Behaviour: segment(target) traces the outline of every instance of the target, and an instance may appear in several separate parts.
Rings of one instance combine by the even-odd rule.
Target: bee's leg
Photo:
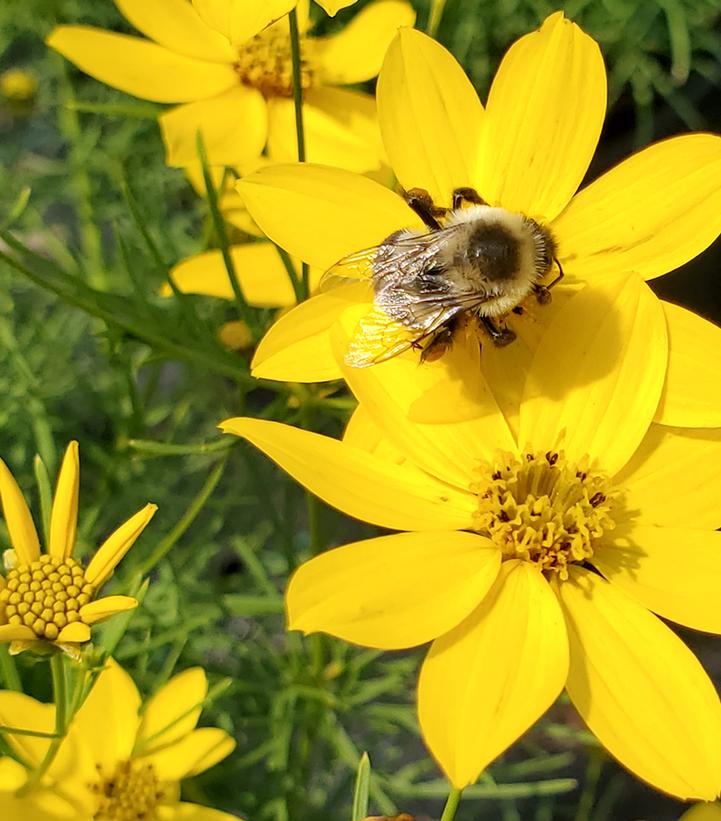
[[[453,190],[452,207],[454,211],[460,208],[463,201],[478,205],[485,205],[487,204],[474,188],[468,187],[461,187]]]
[[[517,315],[520,316],[524,315],[525,311],[523,307],[520,305],[518,305],[513,308],[512,307],[512,312]]]
[[[433,203],[431,196],[425,189],[418,188],[414,188],[405,192],[405,198],[408,205],[421,219],[428,228],[432,230],[440,230],[441,226],[435,216],[441,216],[445,213],[445,209],[438,209]]]
[[[511,343],[516,339],[516,335],[514,331],[508,328],[498,328],[490,318],[482,316],[480,320],[491,338],[495,346],[499,347],[503,347]]]
[[[532,289],[537,301],[540,305],[544,305],[550,303],[552,298],[549,290],[551,286],[547,286],[534,283]]]
[[[423,350],[420,357],[421,363],[437,361],[447,352],[452,342],[456,327],[455,323],[452,323],[438,330]]]
[[[553,281],[545,287],[549,290],[561,281],[564,277],[564,272],[559,260],[554,256],[554,261],[558,268],[558,274]]]

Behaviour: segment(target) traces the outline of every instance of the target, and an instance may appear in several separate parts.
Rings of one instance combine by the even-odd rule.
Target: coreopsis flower
[[[73,806],[51,790],[41,788],[26,796],[17,796],[16,792],[26,783],[27,771],[23,766],[13,759],[5,756],[0,758],[0,817],[6,821],[63,821],[67,819],[77,819]]]
[[[192,803],[180,801],[180,782],[206,770],[231,753],[236,744],[228,733],[216,727],[196,728],[207,693],[207,679],[202,668],[191,668],[175,676],[144,704],[132,678],[110,658],[71,724],[68,733],[42,781],[44,792],[53,791],[73,804],[75,821],[128,821],[142,818],[160,821],[235,821],[235,816]],[[2,691],[0,695],[0,715],[3,724],[41,732],[53,732],[55,708],[18,692]],[[17,755],[31,768],[39,766],[47,749],[48,739],[5,733],[4,737]]]
[[[520,338],[503,349],[483,342],[482,366],[488,374],[526,372],[537,340],[559,304],[581,286],[627,270],[648,281],[680,266],[704,250],[721,231],[721,138],[708,133],[688,134],[659,142],[630,157],[577,193],[598,142],[606,107],[606,76],[599,46],[577,26],[556,12],[536,31],[518,40],[503,58],[484,108],[464,72],[449,52],[421,32],[402,28],[390,47],[379,77],[377,92],[378,113],[387,156],[403,189],[424,188],[438,207],[450,208],[454,189],[472,187],[487,204],[532,218],[550,230],[565,277],[552,292],[552,305],[538,305],[533,298],[524,303],[525,316],[511,316],[507,323]],[[402,196],[358,175],[324,166],[299,164],[263,168],[239,181],[237,187],[251,215],[267,236],[290,253],[323,272],[347,255],[372,247],[403,228],[427,230]],[[253,371],[259,377],[299,382],[341,377],[342,367],[331,349],[329,329],[351,303],[373,300],[372,290],[361,282],[323,292],[282,317],[258,346]],[[721,332],[707,322],[664,302],[671,346],[687,366],[683,378],[683,405],[660,419],[671,424],[720,424],[721,394],[708,390],[709,381],[721,386],[720,370],[710,380],[704,368],[721,363]],[[697,410],[704,403],[709,413]]]
[[[523,387],[516,431],[512,430],[472,357],[459,345],[450,364],[430,363],[420,371],[411,352],[364,370],[343,366],[343,375],[360,403],[342,441],[272,421],[238,417],[221,423],[222,431],[246,438],[327,504],[371,524],[402,532],[335,548],[301,565],[287,589],[288,628],[309,633],[320,631],[369,648],[400,649],[433,642],[419,674],[418,699],[419,724],[428,746],[455,788],[465,787],[544,713],[564,687],[581,716],[609,752],[631,771],[659,789],[684,798],[715,799],[721,786],[721,705],[713,685],[694,655],[659,617],[710,633],[721,633],[721,532],[721,431],[679,429],[651,423],[664,390],[666,355],[664,310],[639,276],[624,274],[588,286],[562,305],[540,342]],[[480,411],[467,420],[430,423],[415,420],[410,410],[438,369],[455,368]],[[334,330],[334,347],[342,352],[364,307],[346,313]],[[437,395],[440,414],[456,397]]]
[[[231,165],[260,156],[265,147],[271,159],[296,159],[295,128],[288,12],[296,6],[296,0],[215,0],[163,0],[150,4],[141,0],[116,0],[116,5],[129,22],[150,40],[77,25],[60,25],[48,36],[48,44],[94,78],[142,99],[182,105],[160,116],[169,165],[189,165],[197,159],[196,133],[202,133],[211,164]],[[345,29],[330,37],[311,37],[308,2],[298,4],[298,19],[301,32],[302,81],[308,158],[363,171],[380,166],[381,150],[373,99],[369,95],[337,87],[371,79],[377,75],[388,44],[399,26],[412,25],[415,18],[411,5],[400,0],[379,0],[363,9]],[[328,4],[333,12],[344,3]]]
[[[77,527],[79,478],[79,455],[77,442],[73,441],[67,448],[58,477],[50,516],[49,539],[46,552],[42,552],[32,516],[21,491],[5,463],[0,459],[0,498],[12,549],[5,551],[6,576],[0,578],[0,641],[9,641],[11,653],[28,649],[45,650],[55,646],[75,654],[79,645],[91,639],[91,626],[113,615],[137,607],[136,598],[123,595],[98,597],[99,590],[111,576],[116,566],[139,537],[155,513],[157,505],[148,504],[118,528],[106,539],[86,566],[73,557]]]
[[[703,803],[695,805],[685,812],[679,819],[679,821],[721,821],[721,806],[716,803]]]

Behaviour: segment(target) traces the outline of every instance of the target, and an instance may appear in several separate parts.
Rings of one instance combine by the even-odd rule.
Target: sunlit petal
[[[116,5],[124,16],[142,33],[170,50],[189,57],[212,62],[231,63],[235,60],[236,55],[226,37],[208,27],[191,4],[185,0],[115,0]]]
[[[55,558],[64,559],[71,555],[75,543],[77,527],[79,483],[79,457],[77,441],[71,441],[67,448],[59,474],[53,500],[50,521],[50,528],[48,553]]]
[[[203,669],[199,667],[193,667],[185,670],[171,678],[145,705],[136,743],[141,750],[146,751],[175,742],[192,731],[197,724],[208,689],[207,678]]]
[[[85,572],[85,576],[88,582],[96,587],[100,587],[110,576],[119,562],[135,542],[153,517],[157,509],[156,504],[148,504],[113,532],[100,547],[91,560]]]
[[[92,77],[115,88],[140,98],[160,102],[186,102],[214,96],[237,84],[237,78],[230,64],[219,64],[190,58],[143,39],[85,26],[58,26],[47,38],[46,43]]]
[[[138,606],[138,600],[132,597],[121,595],[114,595],[101,598],[93,601],[83,606],[79,611],[82,621],[86,624],[91,625],[102,621],[118,613],[127,611]]]
[[[303,564],[291,578],[286,595],[289,629],[309,633],[321,631],[360,645],[385,649],[402,649],[425,643],[447,632],[460,623],[482,599],[496,578],[500,564],[500,552],[489,540],[471,533],[449,531],[440,533],[406,533],[365,540],[326,552]]]
[[[719,604],[719,592],[721,588],[721,532],[691,529],[682,527],[659,527],[629,524],[605,535],[604,544],[594,551],[593,563],[608,579],[646,607],[661,616],[688,627],[714,633],[721,633],[721,608]]]
[[[222,729],[211,727],[206,727],[193,731],[175,743],[142,757],[142,761],[152,764],[160,781],[178,781],[183,778],[190,777],[209,768],[230,754],[235,746],[235,741]]]
[[[570,580],[558,584],[557,590],[567,623],[571,660],[567,689],[572,701],[590,728],[610,753],[635,774],[659,789],[683,799],[697,798],[712,799],[718,795],[721,769],[721,705],[712,683],[693,654],[660,620],[618,588],[592,572],[572,567]]]
[[[390,234],[401,228],[418,226],[420,222],[400,196],[366,177],[326,166],[296,164],[271,166],[248,176],[238,182],[238,189],[254,219],[269,238],[293,255],[324,271],[350,253],[379,244]]]
[[[23,693],[9,690],[0,690],[0,725],[38,732],[52,734],[55,729],[55,710],[53,704],[44,704]],[[37,766],[42,759],[50,742],[50,739],[10,733],[3,733],[3,738],[15,753],[32,766]]]
[[[384,156],[374,98],[368,94],[339,88],[321,87],[308,90],[304,96],[303,122],[304,126],[306,155],[308,162],[328,165],[361,173],[378,168]],[[268,155],[276,162],[291,162],[297,159],[297,149],[294,102],[290,98],[275,98],[268,101]]]
[[[418,707],[422,733],[431,751],[454,786],[460,788],[474,782],[483,770],[537,720],[554,701],[565,683],[568,666],[568,648],[562,614],[543,575],[528,563],[508,561],[503,564],[496,583],[478,608],[460,626],[435,641],[421,669],[418,691]]]
[[[669,356],[665,384],[655,418],[656,423],[684,427],[721,427],[721,328],[686,309],[667,302],[662,302],[667,323],[669,342]]]
[[[626,512],[626,517],[640,524],[712,530],[721,527],[721,510],[718,503],[721,495],[721,429],[693,429],[673,428],[653,424],[645,436],[633,458],[613,480],[622,492],[623,508]]]
[[[186,166],[198,161],[197,134],[201,132],[210,165],[234,165],[246,162],[260,155],[266,142],[268,125],[267,106],[262,94],[256,89],[241,85],[237,85],[216,96],[187,103],[163,114],[158,118],[166,148],[166,163],[173,166]]]
[[[498,449],[515,450],[515,442],[478,367],[478,361],[469,356],[469,348],[456,346],[440,360],[419,365],[419,353],[412,351],[368,368],[355,368],[341,364],[344,378],[356,397],[394,445],[408,458],[433,475],[462,489],[468,489],[480,461],[490,459]],[[416,400],[446,377],[450,370],[460,382],[466,377],[474,398],[478,403],[475,418],[466,421],[427,423],[413,421],[409,418]],[[337,359],[341,363],[350,338],[365,307],[344,313],[332,331]],[[442,404],[438,409],[439,420],[444,420],[444,408]]]
[[[402,29],[388,50],[378,82],[377,95],[378,111],[384,143],[393,168],[402,186],[407,189],[418,187],[426,189],[436,203],[449,206],[454,188],[472,185],[483,116],[483,108],[473,87],[455,58],[441,45],[422,33],[411,29]]]
[[[225,36],[233,46],[241,45],[265,28],[288,13],[296,4],[296,0],[262,0],[262,2],[248,2],[248,0],[192,0],[193,5],[200,16],[208,26]]]
[[[221,430],[247,439],[277,463],[295,479],[329,504],[352,516],[390,529],[407,530],[450,530],[470,527],[476,499],[469,493],[463,493],[431,478],[424,477],[331,438],[276,422],[241,417],[221,422]]]
[[[477,175],[477,188],[489,203],[524,213],[547,222],[554,219],[568,203],[583,179],[597,145],[606,110],[606,73],[598,44],[558,11],[546,19],[540,30],[522,37],[507,52],[492,84],[486,109]]]
[[[386,52],[399,27],[412,26],[415,20],[415,13],[410,3],[393,0],[377,0],[364,7],[343,29],[333,35],[314,39],[314,45],[317,50],[318,71],[322,82],[331,85],[355,84],[370,80],[378,75]]]
[[[664,314],[659,301],[644,282],[635,275],[609,277],[583,289],[559,310],[538,347],[525,388],[520,418],[519,443],[529,443],[535,449],[562,448],[570,459],[576,461],[588,454],[609,475],[619,471],[633,454],[646,432],[656,411],[665,376],[668,351]]]
[[[3,461],[0,458],[0,499],[2,503],[3,514],[12,547],[15,551],[19,563],[29,564],[38,558],[40,551],[38,536],[31,514],[23,495],[13,476]]]
[[[652,145],[627,159],[580,192],[552,227],[560,244],[560,254],[564,269],[587,278],[632,269],[646,278],[653,278],[680,266],[702,252],[721,233],[721,138],[715,135],[698,133],[680,136]]]

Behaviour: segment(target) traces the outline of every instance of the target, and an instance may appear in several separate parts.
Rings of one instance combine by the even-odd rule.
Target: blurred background
[[[335,385],[319,391],[292,385],[276,393],[254,389],[247,375],[248,352],[226,350],[217,339],[222,323],[237,318],[232,303],[194,296],[177,303],[157,298],[169,265],[217,243],[206,203],[195,194],[181,170],[167,168],[155,116],[162,108],[119,93],[83,75],[44,46],[43,39],[58,22],[91,24],[118,31],[131,31],[110,0],[18,0],[0,4],[0,224],[37,252],[44,288],[0,261],[0,453],[26,489],[33,489],[32,459],[39,452],[53,476],[66,441],[80,440],[82,466],[80,544],[87,551],[116,524],[150,499],[161,507],[139,549],[128,556],[117,576],[120,587],[153,556],[159,556],[147,595],[116,655],[148,693],[177,669],[201,663],[215,681],[232,676],[230,687],[209,708],[204,719],[236,734],[237,753],[186,786],[187,798],[236,813],[251,821],[348,820],[358,756],[368,749],[374,770],[371,808],[378,814],[402,811],[437,818],[447,788],[418,738],[413,702],[416,673],[423,651],[385,654],[353,648],[321,636],[305,642],[284,632],[282,593],[288,573],[309,553],[308,515],[317,516],[326,547],[371,534],[371,529],[306,500],[304,493],[269,462],[235,440],[218,440],[215,425],[223,418],[245,412],[307,424],[331,434],[339,434],[353,404]],[[437,35],[461,62],[484,99],[499,59],[510,43],[560,7],[600,43],[609,69],[609,113],[589,181],[639,146],[687,130],[721,131],[721,0],[581,0],[556,4],[532,0],[447,0]],[[680,816],[684,806],[647,788],[608,759],[563,698],[464,798],[457,819],[669,821]],[[658,294],[721,323],[721,243],[717,243],[697,260],[651,284]],[[721,653],[719,641],[680,631],[717,683],[721,685]],[[48,696],[43,667],[22,656],[19,664],[28,688],[40,697]],[[343,26],[362,2],[328,20],[315,7],[321,32]],[[415,0],[419,29],[425,26],[430,4]]]

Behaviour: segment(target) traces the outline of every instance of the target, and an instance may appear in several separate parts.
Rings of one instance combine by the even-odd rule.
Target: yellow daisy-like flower
[[[170,165],[189,165],[197,160],[196,133],[202,131],[210,162],[219,165],[233,165],[259,156],[266,147],[269,157],[286,161],[297,158],[296,147],[288,12],[296,6],[296,0],[115,0],[120,11],[148,40],[78,25],[58,26],[46,42],[94,78],[142,99],[184,104],[159,117]],[[311,38],[308,2],[298,4],[308,159],[363,171],[381,165],[381,150],[373,99],[366,94],[335,87],[369,80],[377,75],[388,44],[399,26],[413,25],[415,16],[411,6],[401,0],[379,0],[363,9],[344,30],[330,37]],[[331,12],[348,3],[332,3]]]
[[[207,692],[207,679],[202,668],[191,668],[175,676],[144,704],[132,679],[117,663],[110,659],[70,726],[68,733],[43,781],[44,792],[50,790],[73,805],[75,821],[135,821],[140,818],[150,821],[229,821],[236,817],[216,810],[179,800],[181,780],[205,771],[232,752],[236,743],[224,730],[212,727],[196,728]],[[0,695],[0,722],[39,732],[53,732],[55,718],[53,705],[43,704],[22,693],[3,691]],[[38,767],[49,743],[46,739],[9,734],[4,735],[16,755],[30,768]],[[23,821],[40,821],[47,816],[27,814]]]
[[[412,420],[411,408],[439,362],[420,372],[411,352],[368,369],[345,368],[343,375],[361,403],[342,441],[270,421],[236,417],[221,424],[222,431],[248,439],[316,495],[347,514],[388,529],[406,531],[337,548],[306,562],[292,578],[286,594],[289,628],[307,633],[321,631],[364,646],[394,650],[433,642],[420,673],[418,700],[420,727],[431,750],[455,788],[465,787],[547,710],[564,686],[583,719],[613,756],[642,779],[673,795],[714,800],[721,786],[721,705],[712,683],[694,656],[658,616],[707,632],[721,633],[721,532],[721,431],[677,429],[651,423],[664,387],[666,360],[663,308],[642,280],[633,274],[591,284],[565,303],[541,340],[523,388],[516,433],[510,429],[480,371],[459,347],[452,362],[480,408],[470,420],[430,424]],[[334,347],[342,352],[363,307],[345,315],[334,331]]]
[[[550,306],[526,305],[528,317],[513,317],[509,324],[520,338],[501,350],[485,344],[482,364],[489,374],[525,372],[541,331],[567,294],[590,282],[627,270],[644,279],[653,279],[685,263],[706,248],[721,231],[721,137],[700,133],[665,140],[638,152],[577,193],[598,142],[606,107],[606,75],[598,44],[558,12],[547,19],[540,30],[518,40],[503,58],[484,108],[460,66],[446,49],[418,31],[403,28],[391,45],[380,73],[377,91],[378,112],[386,153],[403,189],[425,188],[438,206],[450,207],[453,189],[472,186],[488,204],[531,217],[549,228],[558,245],[557,255],[565,273]],[[399,195],[362,176],[321,166],[275,165],[244,177],[237,185],[252,217],[272,241],[322,271],[345,256],[376,245],[401,228],[427,229]],[[345,287],[315,297],[281,318],[258,347],[253,370],[258,377],[300,382],[341,376],[341,367],[331,349],[328,330],[350,302],[370,298],[368,290]],[[671,346],[686,364],[676,407],[666,407],[661,421],[677,424],[721,424],[721,331],[701,319],[664,302]],[[705,392],[712,381],[719,390]],[[699,350],[714,351],[701,358]]]
[[[149,503],[111,534],[86,566],[72,557],[77,528],[79,477],[78,443],[73,440],[67,448],[58,477],[51,513],[47,553],[42,553],[33,519],[22,493],[5,463],[0,459],[0,498],[12,549],[5,553],[6,576],[0,578],[0,641],[11,641],[10,652],[19,652],[30,647],[40,650],[53,645],[74,651],[78,644],[90,641],[92,624],[137,606],[137,600],[129,596],[117,595],[97,598],[98,592],[153,517],[158,506]]]

